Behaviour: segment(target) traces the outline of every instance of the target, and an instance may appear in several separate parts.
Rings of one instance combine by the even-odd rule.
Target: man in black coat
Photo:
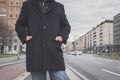
[[[69,36],[70,30],[70,26],[66,17],[64,10],[64,6],[60,3],[59,3],[54,0],[29,0],[25,2],[24,1],[21,11],[20,15],[16,23],[16,28],[15,28],[18,35],[23,44],[26,43],[26,61],[27,71],[30,72],[31,72],[33,80],[46,80],[45,75],[46,77],[46,71],[49,71],[51,80],[67,80],[65,72],[65,65],[63,57],[63,52],[61,48],[62,43],[66,43],[67,40]]]

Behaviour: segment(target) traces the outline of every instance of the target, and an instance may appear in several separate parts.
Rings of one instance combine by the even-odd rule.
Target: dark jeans
[[[50,79],[51,80],[67,80],[67,76],[65,72],[66,71],[49,71]],[[31,72],[32,80],[46,80],[46,71],[42,71],[40,72]]]

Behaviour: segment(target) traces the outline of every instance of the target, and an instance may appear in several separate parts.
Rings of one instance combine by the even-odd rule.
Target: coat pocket
[[[55,41],[55,48],[59,51],[61,51],[61,48],[62,42],[58,41]]]

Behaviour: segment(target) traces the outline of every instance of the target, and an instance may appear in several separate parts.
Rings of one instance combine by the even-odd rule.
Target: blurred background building
[[[0,29],[1,27],[0,35],[1,33],[0,38],[0,53],[15,53],[19,51],[20,51],[21,48],[22,50],[22,46],[16,34],[15,29],[15,24],[20,12],[22,5],[22,3],[26,0],[0,0]]]
[[[75,45],[77,46],[73,46],[73,47],[77,47],[77,50],[83,50],[83,52],[88,53],[94,53],[95,50],[95,54],[97,52],[102,52],[100,53],[105,52],[107,52],[105,51],[109,49],[110,52],[110,50],[113,51],[110,49],[114,49],[112,48],[113,46],[113,21],[111,20],[106,20],[102,22],[91,30],[86,33],[87,34],[82,35],[79,39],[75,40],[74,44],[75,43],[79,43]]]
[[[114,29],[113,27],[114,33],[113,31],[114,35],[114,39],[115,51],[116,52],[119,54],[120,54],[120,13],[118,13],[118,14],[114,16],[113,25],[114,23]]]

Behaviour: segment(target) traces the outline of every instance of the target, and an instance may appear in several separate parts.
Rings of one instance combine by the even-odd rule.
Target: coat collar
[[[34,0],[29,0],[32,8],[34,8],[34,10],[36,10],[38,12],[42,13],[42,7],[40,7],[39,3]],[[55,1],[48,3],[46,3],[48,7],[46,10],[45,14],[47,14],[53,10],[57,5]]]

